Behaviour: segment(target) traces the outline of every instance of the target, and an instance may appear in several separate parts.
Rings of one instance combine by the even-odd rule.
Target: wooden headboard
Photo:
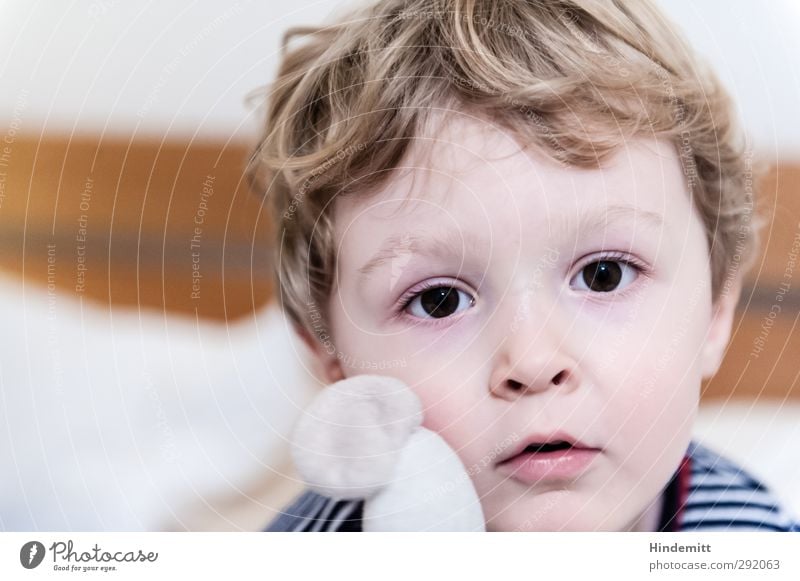
[[[761,255],[747,276],[731,341],[723,365],[718,373],[704,388],[704,397],[723,399],[731,397],[784,399],[791,397],[800,399],[800,278],[800,163],[786,162],[770,169],[760,186],[757,194],[759,208],[768,221],[761,233]]]
[[[250,148],[242,142],[171,140],[86,135],[69,138],[61,136],[17,136],[0,159],[0,236],[4,250],[0,256],[0,267],[15,272],[34,284],[54,284],[62,291],[105,305],[163,310],[222,321],[247,315],[272,298],[268,247],[269,231],[260,200],[250,194],[243,179],[243,165]],[[733,397],[800,398],[800,333],[795,332],[800,314],[800,264],[792,265],[792,257],[800,248],[800,164],[785,163],[773,169],[759,191],[760,206],[772,216],[763,233],[765,251],[748,278],[725,363],[715,378],[703,387],[705,400]]]
[[[41,284],[54,283],[60,290],[106,304],[173,311],[222,321],[242,316],[268,301],[271,293],[267,222],[261,210],[261,202],[248,191],[242,174],[248,150],[245,144],[208,141],[171,141],[83,136],[35,138],[17,137],[12,149],[5,184],[5,198],[0,201],[0,234],[3,243],[2,266]]]

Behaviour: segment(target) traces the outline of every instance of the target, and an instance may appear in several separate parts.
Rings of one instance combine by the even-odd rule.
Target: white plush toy
[[[292,456],[300,475],[310,488],[321,494],[337,499],[364,499],[363,531],[484,531],[485,524],[479,498],[463,465],[457,455],[438,434],[421,426],[423,415],[419,399],[405,383],[393,377],[374,375],[359,375],[335,383],[325,388],[305,411],[294,430],[292,441]]]

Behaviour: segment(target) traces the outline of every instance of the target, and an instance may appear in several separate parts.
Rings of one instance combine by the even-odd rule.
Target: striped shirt
[[[765,485],[732,462],[695,442],[691,442],[682,462],[664,489],[663,507],[658,530],[662,532],[693,531],[800,531],[800,524],[786,512]],[[264,530],[269,531],[297,531],[362,532],[363,499],[336,500],[306,489]]]

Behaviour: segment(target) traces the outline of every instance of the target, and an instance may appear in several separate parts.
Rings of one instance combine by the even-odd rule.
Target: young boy
[[[466,466],[487,466],[471,474],[489,530],[791,530],[796,526],[763,485],[740,468],[690,440],[702,380],[716,373],[728,341],[742,273],[752,260],[757,226],[745,177],[745,158],[726,94],[650,2],[382,0],[314,33],[285,55],[269,97],[265,135],[250,164],[251,178],[267,198],[276,223],[276,269],[282,304],[295,327],[317,357],[329,382],[377,370],[405,381],[423,402],[424,426],[442,435]],[[267,530],[361,530],[362,501],[330,499],[308,491],[283,512]],[[494,452],[510,436],[543,448]]]

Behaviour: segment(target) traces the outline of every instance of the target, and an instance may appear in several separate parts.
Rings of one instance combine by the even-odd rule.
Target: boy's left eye
[[[586,290],[599,293],[609,293],[626,287],[637,279],[640,270],[636,265],[620,260],[603,259],[587,264],[576,275],[570,283],[581,290]]]

